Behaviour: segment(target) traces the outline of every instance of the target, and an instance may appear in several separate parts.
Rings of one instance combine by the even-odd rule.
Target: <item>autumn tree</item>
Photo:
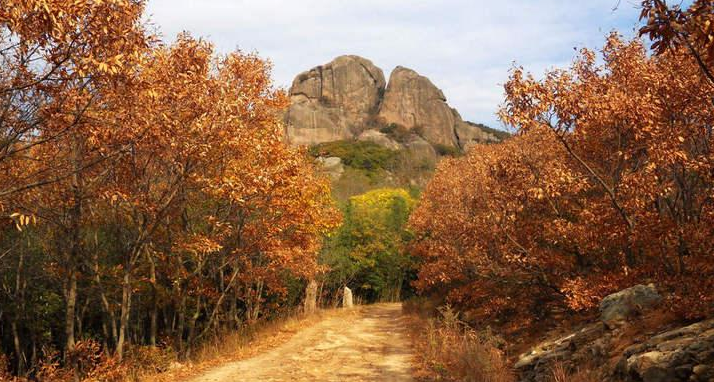
[[[87,180],[87,173],[99,174],[98,165],[115,158],[127,148],[120,145],[97,146],[98,139],[118,128],[108,111],[115,107],[110,99],[99,95],[115,92],[127,78],[149,42],[140,21],[143,5],[141,1],[111,1],[107,2],[75,1],[46,2],[42,1],[3,1],[0,6],[0,117],[2,184],[0,202],[5,210],[13,213],[12,218],[26,224],[24,217],[41,212],[34,207],[41,197],[38,187],[49,186],[63,192],[53,194],[57,203],[53,216],[44,215],[61,230],[62,244],[55,249],[60,253],[61,270],[65,274],[64,291],[66,311],[64,334],[66,352],[73,351],[75,340],[75,310],[76,306],[78,261],[82,256],[81,229],[86,211],[85,204],[89,187],[99,179]]]
[[[710,84],[698,64],[680,49],[650,58],[640,41],[624,41],[613,33],[602,51],[603,64],[597,64],[596,53],[584,49],[569,70],[551,70],[540,81],[516,67],[505,87],[506,101],[500,114],[505,123],[518,128],[518,136],[497,147],[477,146],[466,159],[444,162],[424,195],[424,200],[411,219],[417,236],[416,251],[424,260],[417,285],[424,290],[441,291],[455,301],[494,318],[509,312],[514,317],[538,317],[566,309],[570,311],[593,308],[605,294],[639,283],[655,282],[671,296],[672,308],[689,317],[700,317],[712,313],[712,264],[710,252],[712,233],[711,127],[713,123]]]
[[[14,374],[36,373],[43,361],[69,371],[52,377],[78,379],[91,374],[98,354],[111,365],[148,344],[176,350],[180,356],[188,357],[194,344],[227,328],[235,328],[296,306],[296,294],[289,296],[288,288],[315,276],[322,237],[338,223],[327,181],[316,174],[306,152],[285,145],[280,115],[288,99],[271,85],[270,64],[255,55],[236,52],[221,56],[214,53],[211,43],[182,34],[174,44],[164,45],[144,32],[142,1],[112,0],[108,1],[2,2],[0,13],[2,66],[0,72],[2,146],[0,203],[9,217],[2,222],[0,325],[2,351],[11,355]],[[59,359],[53,348],[63,349]]]
[[[565,306],[565,295],[558,289],[563,280],[576,274],[582,263],[574,256],[563,255],[559,250],[569,251],[575,246],[563,238],[562,233],[573,227],[567,223],[568,213],[578,206],[570,196],[583,188],[583,182],[562,163],[563,151],[553,144],[547,130],[537,134],[518,136],[498,145],[478,145],[465,158],[442,161],[434,178],[424,192],[419,206],[410,218],[410,225],[416,234],[411,249],[420,262],[419,278],[415,283],[418,289],[444,298],[453,304],[476,309],[477,317],[499,320],[508,317],[515,326],[547,314],[552,310]],[[549,179],[560,179],[555,184]]]
[[[23,1],[3,0],[0,4],[0,130],[2,137],[0,149],[0,161],[3,168],[3,184],[0,196],[6,209],[14,210],[7,198],[21,197],[22,192],[46,184],[68,178],[77,171],[70,163],[42,158],[33,150],[76,132],[80,134],[87,129],[90,111],[100,108],[96,94],[115,85],[114,81],[125,76],[126,72],[137,61],[148,42],[140,20],[143,9],[143,1],[120,0],[100,2],[88,1]]]
[[[128,333],[135,279],[143,273],[154,283],[162,269],[175,286],[170,293],[176,298],[179,327],[174,336],[180,354],[188,355],[195,341],[209,332],[224,309],[227,295],[245,302],[247,319],[258,320],[262,300],[266,294],[281,291],[284,273],[290,270],[295,277],[308,278],[315,272],[315,257],[322,233],[331,227],[329,188],[313,174],[305,153],[288,148],[282,141],[282,129],[277,116],[286,103],[284,93],[272,89],[268,64],[255,56],[235,53],[216,58],[209,43],[182,34],[171,47],[154,49],[141,71],[141,81],[147,90],[141,91],[123,114],[128,126],[133,126],[132,150],[112,170],[104,204],[108,226],[116,228],[109,239],[122,244],[115,259],[123,274],[116,353],[121,358]],[[156,340],[156,304],[151,307],[151,343]],[[221,278],[220,289],[206,281],[216,277],[216,271]],[[204,316],[209,318],[202,328],[197,319]],[[160,266],[161,259],[168,260],[172,267]],[[244,280],[244,295],[236,294]],[[152,285],[153,300],[158,298]],[[183,261],[171,261],[175,255]]]
[[[643,0],[640,19],[646,22],[640,30],[640,34],[648,37],[653,41],[652,50],[657,54],[679,51],[690,55],[699,67],[703,75],[714,85],[714,3],[710,0],[697,0],[692,2],[688,9],[682,9],[680,5],[668,5],[665,0]]]

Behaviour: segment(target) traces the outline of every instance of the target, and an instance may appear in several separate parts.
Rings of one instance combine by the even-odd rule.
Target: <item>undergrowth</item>
[[[416,378],[420,381],[453,381],[476,382],[515,382],[515,377],[508,364],[505,352],[502,349],[503,341],[488,330],[478,331],[471,328],[459,319],[458,313],[448,305],[438,308],[436,316],[426,318],[423,314],[429,310],[413,303],[406,303],[405,308],[406,312],[411,314],[412,329],[416,358]]]
[[[285,342],[302,327],[310,326],[332,312],[320,311],[312,316],[305,316],[296,312],[287,313],[270,321],[262,321],[245,326],[239,330],[224,330],[200,344],[188,359],[180,360],[171,346],[129,346],[122,362],[104,353],[100,344],[95,341],[81,341],[76,344],[76,350],[68,364],[75,364],[77,373],[67,367],[62,367],[59,351],[51,349],[44,349],[45,360],[32,373],[34,380],[44,382],[141,382],[145,381],[164,382],[183,380],[223,363],[248,358]],[[15,377],[4,371],[8,369],[8,358],[0,353],[0,382],[29,382],[29,379]]]
[[[380,170],[388,170],[394,167],[397,156],[397,151],[386,148],[372,142],[358,141],[336,141],[332,142],[327,142],[312,146],[309,149],[310,154],[315,157],[339,157],[346,166],[357,169],[376,172]]]
[[[448,304],[440,306],[435,300],[420,297],[416,297],[404,302],[403,310],[410,318],[410,326],[415,353],[415,379],[421,382],[443,381],[448,382],[514,382],[520,380],[512,367],[513,358],[508,354],[509,344],[500,336],[494,333],[489,327],[479,330],[473,328],[459,318],[459,313]],[[546,382],[600,382],[595,371],[586,366],[573,370],[568,368],[562,363],[556,363],[544,377]]]

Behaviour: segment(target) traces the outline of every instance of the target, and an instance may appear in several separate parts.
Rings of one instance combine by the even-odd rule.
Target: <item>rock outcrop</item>
[[[389,137],[385,134],[377,130],[366,130],[357,137],[357,140],[362,141],[372,142],[381,146],[394,150],[398,150],[404,147]]]
[[[412,70],[399,66],[391,74],[390,78],[378,116],[380,120],[387,124],[395,123],[410,129],[420,128],[424,138],[431,143],[454,147],[458,144],[455,133],[455,127],[460,120],[446,102],[446,98],[441,90],[436,87],[429,79]]]
[[[320,157],[316,159],[316,163],[319,165],[319,169],[329,177],[330,179],[335,180],[341,177],[345,170],[344,165],[340,157]]]
[[[357,56],[342,56],[325,65],[314,68],[297,76],[293,82],[290,92],[291,105],[286,113],[287,137],[290,143],[298,145],[306,145],[351,138],[362,129],[370,115],[375,113],[385,87],[384,73],[368,60]]]
[[[493,134],[486,131],[478,127],[477,125],[467,121],[462,121],[457,111],[453,108],[455,115],[459,116],[458,117],[455,127],[456,138],[461,149],[466,152],[474,145],[480,143],[493,143],[498,142],[501,140]]]
[[[427,78],[410,69],[398,66],[391,74],[387,86],[383,72],[370,61],[359,56],[339,56],[331,62],[302,73],[296,77],[289,92],[291,104],[285,116],[287,141],[295,145],[312,145],[331,141],[355,139],[373,142],[392,149],[406,149],[411,140],[397,141],[379,131],[394,124],[408,130],[413,136],[421,138],[433,147],[443,146],[465,150],[479,142],[498,142],[498,138],[475,125],[463,120],[457,111],[449,106],[442,91]]]
[[[603,356],[606,345],[599,342],[605,336],[607,329],[601,321],[584,327],[577,331],[555,339],[544,341],[520,356],[514,366],[520,377],[519,381],[530,382],[548,382],[552,380],[552,371],[555,364],[560,363],[579,365],[590,362]]]
[[[662,299],[653,285],[639,285],[608,296],[601,303],[599,320],[570,333],[541,343],[520,356],[514,366],[520,376],[519,381],[543,382],[552,380],[552,371],[555,364],[559,364],[570,370],[576,370],[580,367],[592,368],[601,381],[640,382],[693,382],[714,381],[714,319],[653,335],[652,332],[639,330],[636,316],[645,317]]]
[[[610,295],[604,298],[600,305],[600,313],[601,321],[609,328],[613,328],[624,322],[635,313],[644,309],[648,309],[659,303],[662,299],[658,293],[654,285],[638,285]]]
[[[631,346],[625,350],[616,368],[616,375],[623,380],[628,381],[657,382],[709,382],[714,381],[714,320],[709,320],[685,327],[669,331],[655,336],[643,343]]]
[[[438,157],[437,153],[433,146],[429,142],[418,136],[414,136],[410,142],[406,144],[406,148],[410,153],[414,161],[418,162],[417,165],[432,165],[437,162]]]

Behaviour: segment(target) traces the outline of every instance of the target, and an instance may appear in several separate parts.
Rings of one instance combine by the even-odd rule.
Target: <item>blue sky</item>
[[[147,14],[167,41],[183,30],[212,41],[220,52],[228,52],[238,48],[244,51],[255,51],[273,62],[275,85],[288,87],[298,73],[344,54],[356,54],[368,58],[385,71],[386,77],[396,65],[409,67],[428,77],[443,90],[450,104],[458,109],[465,119],[501,128],[495,113],[503,99],[502,87],[514,62],[537,75],[549,68],[567,66],[575,54],[574,48],[600,48],[610,30],[617,29],[626,36],[634,36],[639,17],[638,0],[439,0],[292,0],[149,0]]]

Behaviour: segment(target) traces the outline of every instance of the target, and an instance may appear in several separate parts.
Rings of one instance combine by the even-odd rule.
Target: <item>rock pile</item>
[[[560,363],[573,370],[579,367],[597,368],[602,381],[647,382],[714,382],[714,320],[705,321],[688,326],[664,332],[644,339],[628,338],[627,329],[634,315],[648,314],[648,310],[658,305],[662,299],[653,285],[637,285],[606,297],[601,303],[599,320],[565,336],[543,342],[521,355],[515,365],[520,377],[520,381],[543,382],[552,380],[552,370],[555,363]],[[619,344],[624,343],[632,344],[623,351]],[[614,357],[616,367],[612,367]]]
[[[615,371],[616,375],[627,381],[658,382],[709,382],[714,381],[714,320],[708,320],[654,336],[644,343],[631,346],[624,351]]]

